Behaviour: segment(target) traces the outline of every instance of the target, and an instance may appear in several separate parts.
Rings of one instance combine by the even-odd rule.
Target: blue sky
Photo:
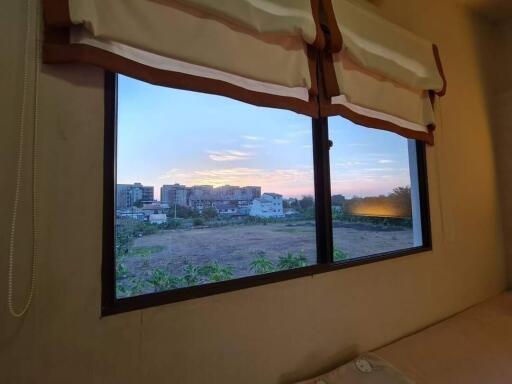
[[[189,186],[198,184],[225,185],[260,185],[264,192],[276,192],[288,197],[299,197],[303,195],[313,195],[313,169],[311,127],[311,119],[292,112],[253,106],[227,98],[155,86],[119,75],[118,138],[118,183],[140,182],[146,185],[153,185],[158,199],[160,185],[179,183]],[[339,117],[329,119],[330,138],[335,143],[331,151],[331,168],[332,192],[344,194],[348,197],[355,195],[364,196],[389,193],[395,186],[410,185],[408,163],[407,140],[391,133],[359,127]]]

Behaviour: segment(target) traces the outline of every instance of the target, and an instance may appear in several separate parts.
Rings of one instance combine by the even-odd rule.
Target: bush
[[[200,218],[194,218],[193,221],[193,225],[195,226],[199,226],[204,225],[204,220]]]
[[[217,282],[221,281],[230,280],[233,276],[233,266],[224,266],[220,265],[216,260],[214,262],[206,264],[198,268],[198,274],[204,277],[211,282]]]
[[[288,252],[286,256],[280,256],[278,262],[278,268],[281,270],[293,269],[303,267],[307,265],[307,259],[302,251],[295,256],[292,252]]]
[[[335,262],[340,261],[346,260],[349,258],[347,254],[343,251],[335,247],[333,251],[333,259]]]
[[[207,207],[209,208],[205,208],[202,212],[202,216],[206,219],[209,220],[213,219],[217,217],[217,211],[216,209],[212,207]]]
[[[181,221],[176,219],[169,219],[166,223],[162,224],[160,224],[159,228],[166,230],[176,229],[180,227],[181,227]]]
[[[153,285],[155,293],[166,290],[173,289],[185,286],[183,278],[177,277],[171,275],[167,272],[157,267],[153,272],[151,276],[147,281],[149,283]]]
[[[250,267],[251,271],[252,271],[256,274],[261,274],[270,273],[276,270],[275,269],[275,268],[272,261],[266,258],[265,253],[266,252],[260,251],[252,262],[251,261]]]

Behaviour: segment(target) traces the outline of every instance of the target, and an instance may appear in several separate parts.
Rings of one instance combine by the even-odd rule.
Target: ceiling
[[[459,0],[459,2],[467,5],[473,9],[480,14],[495,22],[500,22],[512,18],[512,0]]]

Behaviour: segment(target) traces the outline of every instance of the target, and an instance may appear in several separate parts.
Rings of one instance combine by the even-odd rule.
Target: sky
[[[149,84],[120,75],[118,79],[118,115],[117,182],[130,184],[136,182],[155,187],[155,198],[158,199],[161,185],[179,183],[187,186],[207,184],[217,186],[229,184],[241,186],[254,185],[262,187],[262,192],[276,192],[288,198],[314,194],[311,118],[293,112],[254,106],[224,97],[162,87]],[[329,121],[329,137],[335,143],[330,152],[331,174],[331,189],[333,194],[342,194],[348,197],[387,194],[395,187],[410,185],[407,140],[392,133],[357,126],[340,117],[331,117]]]

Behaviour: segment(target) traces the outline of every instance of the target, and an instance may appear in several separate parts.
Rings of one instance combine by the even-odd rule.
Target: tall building
[[[241,188],[238,186],[223,185],[225,186],[221,186],[214,189],[214,193],[218,199],[223,200],[233,200],[240,199],[241,197]]]
[[[196,199],[198,199],[206,197],[211,197],[213,194],[213,186],[209,185],[196,185],[189,188],[189,193],[190,197],[192,197]]]
[[[163,185],[161,188],[161,202],[169,204],[171,207],[175,204],[179,206],[188,206],[189,189],[184,185],[183,185],[177,183],[173,185]]]
[[[241,199],[246,200],[253,200],[253,199],[261,197],[261,187],[259,186],[247,186],[245,187],[241,187]]]
[[[125,208],[130,208],[135,204],[139,202],[144,203],[149,203],[154,201],[154,186],[144,186],[140,183],[135,183],[133,184],[117,184],[116,193],[116,207],[120,209]]]

